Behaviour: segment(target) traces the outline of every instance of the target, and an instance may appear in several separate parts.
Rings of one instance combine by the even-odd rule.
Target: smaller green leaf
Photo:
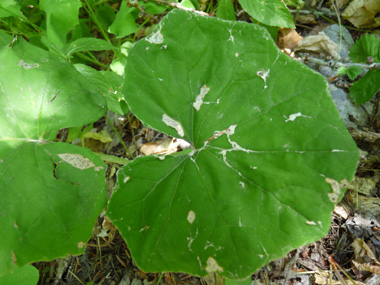
[[[69,58],[74,53],[84,51],[95,51],[106,50],[117,49],[113,45],[104,40],[95,38],[80,38],[66,45],[63,50],[66,56],[64,57]]]
[[[0,30],[0,48],[10,44],[12,41],[13,37],[4,31],[2,30]]]
[[[358,66],[350,66],[347,70],[347,74],[350,79],[353,80],[363,72],[363,70]]]
[[[300,0],[284,0],[285,4],[288,6],[292,6],[298,9],[302,9],[305,3],[304,1]]]
[[[123,1],[119,11],[114,21],[110,27],[109,26],[108,32],[114,34],[119,38],[124,37],[136,32],[139,28],[135,21],[139,15],[139,11],[133,7],[128,7]],[[163,13],[167,8],[163,6],[158,5],[152,1],[145,3],[142,1],[138,4],[145,7],[145,11],[153,15]]]
[[[37,269],[31,265],[25,265],[27,266],[19,267],[15,267],[14,271],[11,273],[1,276],[0,277],[0,284],[7,284],[28,285],[33,285],[37,284],[39,277],[39,273]]]
[[[82,139],[82,137],[85,133],[89,131],[93,128],[93,124],[91,124],[86,127],[73,127],[69,128],[69,131],[68,136],[66,142],[69,143],[70,143],[77,139]],[[83,144],[82,145],[83,147]]]
[[[98,9],[96,9],[95,14],[96,16],[99,20],[105,31],[106,30],[107,30],[115,19],[116,14],[115,13],[113,9],[110,5],[104,5]]]
[[[344,66],[340,67],[337,71],[337,75],[339,75],[339,76],[347,74],[347,68]]]
[[[70,40],[73,41],[80,38],[87,37],[92,37],[91,31],[88,26],[89,19],[80,19],[79,21],[79,25],[78,25],[71,31],[71,35]]]
[[[87,80],[90,83],[100,91],[106,99],[107,103],[108,109],[119,114],[123,115],[128,112],[128,108],[124,100],[124,95],[121,89],[123,84],[123,80],[122,77],[115,73],[110,71],[98,71],[88,66],[80,64],[75,65],[75,67]]]
[[[59,47],[63,47],[66,42],[66,37],[67,33],[75,27],[79,22],[78,17],[79,13],[79,9],[81,6],[81,2],[78,0],[40,0],[40,9],[46,12],[46,27],[48,39],[53,43]]]
[[[379,91],[380,87],[380,70],[369,70],[362,78],[354,83],[349,89],[351,98],[358,104],[363,104],[368,101]]]
[[[295,28],[292,16],[284,3],[280,0],[268,0],[264,1],[258,0],[238,0],[243,9],[253,18],[261,23],[271,26],[284,27],[291,28]]]
[[[367,34],[366,35],[362,35],[360,39],[356,41],[352,47],[350,49],[350,57],[353,62],[360,62],[365,63],[367,62],[367,58],[370,56],[374,58],[375,62],[379,62],[380,41],[379,40],[375,35],[371,35]]]
[[[230,0],[218,0],[217,17],[223,19],[227,20],[231,20],[235,21],[236,19],[235,12],[233,4],[234,3]]]
[[[182,0],[181,5],[183,7],[185,7],[191,9],[195,9],[195,8],[192,2],[190,1],[192,0]]]
[[[17,16],[23,18],[25,18],[20,11],[20,5],[14,0],[2,0],[0,4],[0,18],[8,17],[13,16]]]
[[[116,16],[114,21],[110,27],[109,26],[108,32],[114,34],[119,38],[124,37],[133,33],[137,31],[138,27],[135,21],[138,15],[138,11],[136,8],[132,7],[127,7],[123,1],[120,8],[120,9]]]
[[[358,76],[364,71],[358,66],[354,65],[347,68],[344,66],[340,67],[337,72],[337,75],[347,75],[351,80],[355,80],[357,76]]]

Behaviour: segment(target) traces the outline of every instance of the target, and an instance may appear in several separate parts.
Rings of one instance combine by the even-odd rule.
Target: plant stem
[[[125,144],[119,133],[115,127],[114,126],[110,119],[109,119],[107,115],[105,117],[108,122],[111,126],[115,132],[120,141],[120,142],[123,146],[126,152],[129,156],[129,157],[133,158],[132,154],[129,151],[129,150]]]
[[[102,69],[106,69],[108,66],[102,63],[96,59],[94,59],[90,57],[85,55],[85,54],[79,52],[74,54],[78,55],[77,56],[85,60],[100,66]]]
[[[111,44],[112,44],[108,35],[104,30],[99,21],[97,17],[93,11],[92,12],[92,8],[88,0],[83,0],[86,2],[86,6],[88,7],[84,7],[84,8],[89,14],[91,18],[96,25],[99,29],[105,40]]]

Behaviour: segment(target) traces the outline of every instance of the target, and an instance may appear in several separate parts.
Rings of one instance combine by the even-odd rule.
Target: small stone
[[[374,58],[372,56],[368,56],[367,59],[367,63],[370,64],[374,63]]]

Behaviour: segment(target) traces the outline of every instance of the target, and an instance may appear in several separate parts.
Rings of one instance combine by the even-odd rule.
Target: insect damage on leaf
[[[166,114],[163,114],[162,119],[162,120],[166,125],[175,129],[179,135],[179,136],[183,137],[184,135],[184,131],[180,123],[177,121],[173,119]]]
[[[39,66],[39,64],[37,63],[31,64],[27,63],[21,59],[20,58],[18,65],[19,66],[23,67],[26,70],[34,68],[38,68]]]
[[[64,153],[62,154],[58,154],[59,157],[64,161],[68,163],[74,167],[79,169],[82,170],[93,167],[95,167],[95,165],[92,161],[87,158],[86,158],[81,155],[77,154]]]
[[[312,118],[309,116],[303,115],[303,114],[299,112],[297,113],[296,113],[289,115],[289,117],[284,116],[285,120],[286,118],[285,122],[294,121],[295,121],[295,119],[299,117]]]
[[[149,37],[146,38],[147,41],[154,44],[162,44],[164,39],[162,34],[161,32],[161,28],[156,32],[152,33]]]
[[[187,217],[188,222],[191,224],[194,222],[196,216],[194,211],[190,210]]]
[[[193,102],[193,107],[198,111],[199,111],[205,97],[208,92],[209,92],[210,89],[205,83],[200,90],[200,94],[196,97],[194,104]]]
[[[224,269],[218,265],[217,261],[214,258],[210,257],[209,257],[207,261],[206,271],[209,273],[222,272],[224,271]]]
[[[342,188],[346,188],[349,183],[348,182],[346,179],[342,180],[340,183],[337,181],[333,179],[327,178],[325,178],[325,181],[330,184],[333,192],[328,194],[329,198],[331,202],[336,203],[338,202],[341,191]]]
[[[210,90],[210,88],[205,84],[201,87],[200,92],[200,93],[196,98],[194,104],[193,102],[193,107],[197,110],[195,111],[199,111],[202,105],[205,104],[210,104],[214,103],[219,104],[220,100],[219,99],[215,102],[204,102],[204,99],[206,95],[207,95]]]
[[[256,73],[258,77],[259,76],[263,80],[265,85],[264,84],[264,88],[265,90],[268,86],[267,85],[267,77],[269,77],[270,69],[266,70],[267,71],[263,70],[260,70]]]

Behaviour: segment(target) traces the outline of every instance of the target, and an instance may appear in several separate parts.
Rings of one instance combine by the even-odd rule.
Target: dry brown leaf
[[[314,275],[314,280],[315,284],[322,285],[340,285],[342,284],[341,281],[334,280],[330,280],[328,272],[320,272],[315,274]],[[345,280],[347,285],[355,285],[353,284],[360,285],[364,285],[366,284],[359,281],[355,281],[355,283],[349,280]]]
[[[332,42],[328,36],[325,33],[321,32],[317,35],[314,35],[303,38],[301,42],[299,44],[295,49],[294,51],[309,51],[319,53],[324,53],[330,55],[335,58],[338,56],[338,47],[336,43]]]
[[[152,155],[165,154],[165,155],[177,152],[179,148],[180,149],[184,150],[190,147],[190,144],[184,140],[180,139],[172,138],[164,138],[166,139],[156,140],[158,141],[143,144],[140,149],[141,152],[146,155]]]
[[[361,239],[360,238],[356,238],[351,245],[354,249],[355,257],[355,259],[359,260],[357,259],[361,258],[368,257],[379,265],[380,265],[380,264],[379,260],[378,262],[375,255],[368,245]]]
[[[99,141],[103,143],[109,143],[113,141],[113,140],[110,136],[106,130],[103,130],[98,133],[97,133],[95,129],[94,129],[89,132],[85,133],[83,136],[84,139],[91,139]]]
[[[314,25],[318,23],[314,14],[304,14],[306,15],[301,14],[303,15],[298,15],[297,20],[297,24],[298,22],[300,23],[310,25]]]
[[[145,155],[169,154],[177,151],[177,145],[173,142],[174,138],[164,138],[166,139],[159,140],[154,142],[146,143],[141,146],[140,151]]]
[[[357,177],[356,175],[353,180],[348,186],[349,189],[354,190],[361,194],[368,196],[372,196],[372,193],[374,193],[376,185],[376,182],[371,178]]]
[[[380,26],[380,17],[375,18],[375,15],[380,12],[380,0],[353,0],[348,6],[342,14],[343,18],[351,22],[355,27],[360,28],[366,27],[367,28],[375,28]]]
[[[299,42],[304,38],[298,34],[294,29],[284,28],[280,28],[277,39],[277,43],[280,49],[285,49],[285,48],[289,49],[293,51],[297,46],[298,46]]]
[[[366,271],[380,275],[380,266],[378,265],[373,265],[370,263],[360,263],[355,260],[352,261],[354,265],[357,269],[362,271]]]

